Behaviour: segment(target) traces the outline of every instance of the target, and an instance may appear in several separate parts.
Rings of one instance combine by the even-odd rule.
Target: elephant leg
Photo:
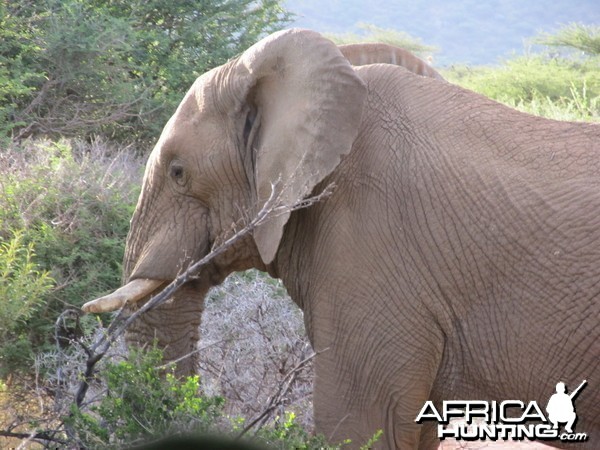
[[[166,303],[144,314],[134,321],[127,331],[125,338],[128,346],[142,347],[156,344],[163,352],[165,362],[177,361],[175,373],[179,376],[194,375],[197,371],[199,357],[197,347],[200,337],[200,324],[205,292],[200,291],[192,283],[184,286],[176,293],[174,298]]]
[[[340,385],[330,378],[322,376],[322,370],[316,369],[313,391],[313,402],[315,429],[316,432],[324,435],[327,441],[334,445],[346,440],[351,440],[350,448],[358,448],[363,444],[366,436],[372,436],[379,428],[369,420],[362,420],[360,411],[353,409],[352,404],[347,397],[344,389],[340,389]]]
[[[430,396],[440,357],[435,357],[435,362],[424,365],[425,359],[421,353],[421,360],[415,360],[415,372],[404,372],[389,376],[396,381],[389,384],[380,379],[368,377],[364,380],[352,379],[352,371],[347,371],[348,377],[342,377],[341,365],[325,359],[319,360],[326,353],[317,356],[314,392],[313,399],[316,431],[323,434],[333,444],[349,439],[353,440],[350,448],[358,448],[379,429],[383,430],[383,435],[373,448],[380,449],[435,449],[439,443],[435,436],[435,429],[426,425],[417,424],[415,420],[419,412]],[[333,373],[337,375],[328,376]]]

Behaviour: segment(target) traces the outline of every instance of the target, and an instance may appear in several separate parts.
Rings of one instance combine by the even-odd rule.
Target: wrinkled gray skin
[[[125,260],[126,279],[171,280],[192,261],[201,257],[237,223],[259,210],[278,178],[287,184],[282,197],[289,204],[336,183],[331,198],[307,208],[275,217],[216,260],[170,304],[143,316],[128,333],[127,342],[140,346],[157,336],[172,360],[195,349],[204,293],[233,271],[255,267],[282,279],[294,301],[304,310],[307,333],[317,353],[314,404],[316,428],[333,441],[349,438],[357,445],[383,428],[379,448],[436,448],[435,426],[413,422],[425,400],[472,399],[537,401],[543,409],[559,380],[572,389],[586,378],[589,384],[575,400],[579,419],[574,429],[592,436],[581,448],[597,448],[600,431],[600,303],[600,126],[558,122],[523,114],[464,89],[387,64],[352,68],[332,43],[309,31],[293,30],[274,34],[246,51],[241,57],[200,77],[185,97],[149,158],[140,199],[131,225]],[[196,356],[180,362],[180,373],[193,372]]]

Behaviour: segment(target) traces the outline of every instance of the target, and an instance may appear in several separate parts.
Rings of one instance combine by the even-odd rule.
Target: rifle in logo
[[[562,382],[557,383],[556,388],[556,393],[551,396],[548,402],[546,409],[548,413],[548,418],[553,425],[553,429],[558,429],[560,423],[566,423],[565,430],[568,433],[573,433],[572,428],[577,418],[573,404],[573,400],[587,383],[587,379],[583,381],[571,394],[567,394],[565,384]]]

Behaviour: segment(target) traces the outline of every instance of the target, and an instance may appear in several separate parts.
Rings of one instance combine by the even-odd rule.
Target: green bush
[[[522,111],[539,116],[558,120],[577,121],[600,121],[600,96],[591,96],[588,91],[585,83],[579,90],[575,87],[571,87],[569,96],[555,99],[538,94],[533,95],[531,99],[527,100],[519,99],[521,100],[508,99],[502,100],[505,104]]]
[[[326,36],[337,44],[351,44],[365,42],[380,42],[399,47],[420,55],[435,53],[438,49],[432,46],[424,44],[420,38],[412,36],[405,32],[392,29],[387,29],[366,23],[358,23],[357,26],[361,33],[341,33],[337,34],[333,33],[326,34]]]
[[[53,281],[48,271],[42,270],[33,260],[35,254],[33,243],[25,244],[24,239],[24,231],[13,231],[11,237],[5,241],[0,241],[0,324],[0,378],[5,378],[13,368],[22,365],[24,360],[30,360],[33,356],[33,350],[29,337],[28,321],[37,314],[43,305],[43,297],[52,289]]]
[[[257,434],[257,438],[269,448],[284,450],[290,449],[305,450],[318,450],[326,448],[332,450],[339,449],[351,442],[350,440],[344,441],[343,443],[336,445],[329,444],[323,435],[310,435],[301,425],[297,423],[295,414],[291,412],[285,412],[284,417],[279,417],[274,426],[266,427],[260,429]]]
[[[24,127],[26,123],[18,120],[16,116],[18,111],[33,98],[36,87],[43,83],[43,73],[38,67],[41,49],[34,41],[35,26],[32,24],[33,6],[20,3],[18,8],[5,2],[0,2],[0,143],[6,142],[14,128]],[[15,10],[21,11],[15,15]]]
[[[162,352],[155,348],[146,351],[136,350],[131,352],[124,362],[108,362],[100,372],[97,381],[101,380],[106,383],[106,392],[97,403],[82,410],[72,406],[69,416],[64,419],[70,431],[70,438],[75,440],[77,444],[89,449],[123,448],[170,435],[218,434],[233,437],[240,434],[245,425],[245,420],[224,415],[223,408],[224,398],[217,396],[211,397],[202,393],[198,376],[177,379],[169,368],[162,365]],[[248,433],[243,439],[252,439],[262,446],[274,449],[288,449],[315,450],[325,448],[338,449],[351,441],[334,446],[328,445],[323,436],[312,436],[297,424],[293,413],[285,413],[275,425],[262,427],[256,432]],[[377,433],[370,442],[375,442],[382,433]]]
[[[553,35],[545,33],[541,34],[536,40],[536,42],[550,47],[567,49],[573,52],[582,52],[589,56],[600,57],[600,26],[587,25],[575,23],[571,23],[563,27]]]
[[[600,73],[595,64],[577,63],[561,59],[550,59],[541,55],[532,55],[507,61],[501,68],[482,67],[470,70],[463,68],[450,73],[453,80],[487,96],[499,100],[517,100],[530,101],[539,96],[555,100],[572,97],[571,88],[580,91],[585,88],[590,96],[595,97],[600,96]]]
[[[22,138],[34,136],[104,137],[124,141],[153,141],[158,137],[160,130],[196,77],[241,52],[264,35],[279,29],[289,19],[279,0],[215,0],[199,2],[177,0],[46,0],[34,2],[0,2],[0,134]]]
[[[85,145],[63,141],[54,143],[42,141],[11,147],[0,154],[0,241],[9,241],[12,237],[12,230],[20,230],[19,239],[22,245],[35,247],[35,254],[31,253],[31,261],[39,267],[40,272],[49,272],[57,285],[52,289],[36,293],[35,312],[22,320],[27,331],[26,340],[32,351],[39,351],[53,344],[53,326],[58,315],[68,307],[78,307],[89,299],[119,286],[121,278],[121,263],[130,220],[138,194],[141,175],[141,163],[125,153],[111,154],[111,150],[101,143]],[[2,365],[5,371],[19,370],[30,371],[32,352],[16,352],[15,356],[20,362],[13,360],[10,365]]]
[[[450,81],[520,110],[545,117],[562,120],[593,121],[600,121],[600,72],[589,62],[576,64],[566,60],[547,60],[542,55],[518,58],[507,62],[500,68],[483,67],[477,68],[455,67],[444,72],[444,76]]]
[[[108,363],[103,373],[107,390],[98,405],[92,406],[88,412],[82,412],[76,408],[72,408],[72,414],[67,420],[80,444],[89,449],[124,448],[124,446],[176,433],[208,432],[214,431],[220,417],[223,399],[219,397],[209,397],[201,395],[198,376],[178,380],[170,370],[161,367],[162,353],[156,349],[152,349],[147,352],[132,351],[126,361]]]
[[[573,24],[563,28],[554,35],[543,35],[536,39],[537,43],[549,46],[543,52],[515,58],[507,61],[500,67],[471,67],[456,66],[443,72],[444,76],[450,81],[521,110],[538,115],[561,120],[600,121],[600,73],[598,69],[600,62],[600,28]]]

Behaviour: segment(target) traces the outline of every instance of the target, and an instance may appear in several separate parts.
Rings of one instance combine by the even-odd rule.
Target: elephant
[[[426,62],[405,49],[382,43],[364,43],[360,44],[347,44],[338,46],[343,55],[347,58],[351,65],[356,66],[384,63],[402,66],[414,73],[419,75],[443,80],[444,78]]]
[[[334,443],[349,438],[356,447],[382,429],[377,448],[430,449],[439,445],[435,421],[415,422],[426,401],[440,409],[445,400],[534,401],[543,406],[559,380],[571,385],[586,378],[590,385],[577,396],[578,430],[594,437],[600,434],[600,328],[598,324],[600,309],[600,125],[562,122],[527,115],[437,78],[418,76],[400,66],[377,63],[353,68],[337,46],[316,32],[293,28],[270,35],[233,60],[198,77],[167,124],[147,162],[141,193],[131,223],[124,260],[124,287],[84,305],[84,312],[110,311],[124,305],[130,312],[257,214],[274,197],[282,207],[269,210],[263,221],[204,266],[195,279],[184,285],[171,302],[141,316],[127,332],[127,343],[140,346],[156,338],[170,361],[192,352],[193,356],[179,362],[180,373],[193,372],[204,295],[232,272],[255,268],[281,280],[303,312],[307,333],[315,352],[314,427]],[[303,208],[292,207],[325,192],[329,194]],[[569,444],[573,448],[594,448],[598,441]]]

